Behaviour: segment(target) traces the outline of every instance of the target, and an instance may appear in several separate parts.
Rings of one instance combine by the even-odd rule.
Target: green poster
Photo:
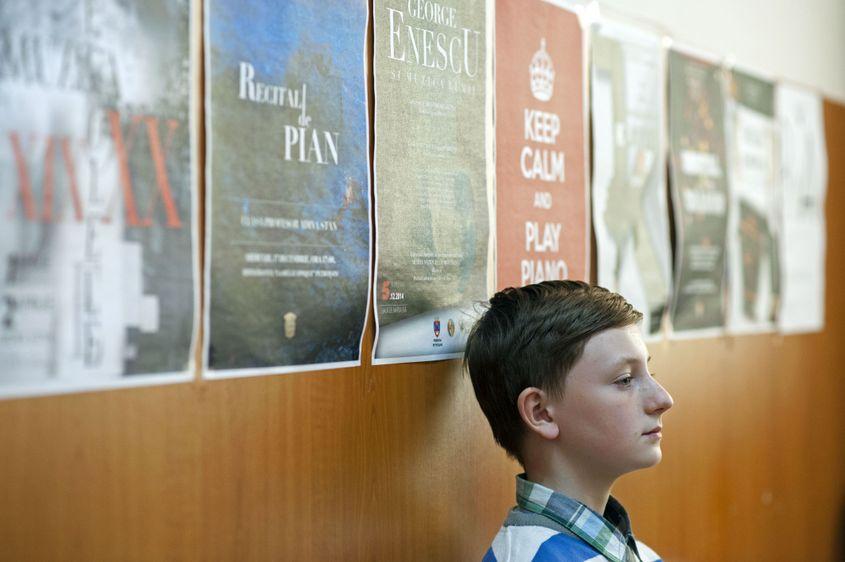
[[[489,235],[488,136],[490,101],[487,8],[483,0],[453,0],[441,3],[376,0],[374,4],[375,172],[377,280],[374,289],[378,333],[373,357],[377,363],[452,357],[461,352],[471,322],[474,303],[488,298]]]

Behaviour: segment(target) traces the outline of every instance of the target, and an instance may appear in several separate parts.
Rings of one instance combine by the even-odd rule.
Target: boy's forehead
[[[643,341],[639,327],[636,324],[619,328],[611,328],[598,333],[591,337],[587,342],[581,359],[593,364],[594,366],[613,367],[629,363],[647,362],[650,358],[647,347]]]

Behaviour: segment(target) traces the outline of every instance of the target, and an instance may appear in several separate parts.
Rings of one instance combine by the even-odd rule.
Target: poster
[[[728,297],[728,330],[734,333],[760,332],[773,330],[779,304],[780,274],[778,249],[780,237],[779,207],[777,198],[778,168],[776,155],[777,143],[774,109],[774,82],[734,69],[725,72],[726,100],[726,129],[730,178],[727,249]]]
[[[825,201],[827,186],[827,154],[824,127],[823,103],[820,94],[795,85],[780,83],[776,92],[777,118],[781,135],[782,211],[783,231],[780,258],[782,273],[781,307],[779,317],[779,328],[786,333],[821,331],[824,325],[826,228],[825,221]]]
[[[664,115],[665,59],[660,36],[625,24],[603,21],[593,26],[592,45],[592,113],[594,166],[593,185],[593,217],[597,248],[597,281],[599,285],[621,294],[643,314],[642,331],[647,338],[659,335],[671,288],[671,250],[669,238],[669,215],[666,191]]]
[[[589,203],[585,172],[586,145],[583,37],[578,17],[575,13],[539,0],[499,0],[496,4],[496,89],[495,96],[497,288],[516,287],[548,280],[565,279],[589,280]]]
[[[440,3],[375,0],[373,7],[374,36],[375,141],[376,277],[374,292],[377,329],[373,363],[420,361],[459,357],[475,315],[476,304],[488,298],[492,284],[492,179],[491,136],[492,98],[490,42],[491,6],[483,0],[446,0]]]
[[[217,377],[277,373],[359,365],[361,342],[368,307],[370,258],[368,131],[365,58],[365,37],[368,14],[366,2],[300,0],[281,3],[262,1],[207,0],[206,18],[208,159],[207,174],[206,377]]]
[[[189,380],[196,305],[193,203],[191,174],[190,73],[190,2],[88,0],[65,2],[59,7],[50,2],[17,0],[0,3],[0,41],[4,48],[0,68],[0,263],[0,396],[16,396]]]
[[[676,233],[675,281],[671,315],[674,334],[703,335],[722,329],[725,323],[724,278],[728,196],[724,123],[724,103],[720,66],[714,61],[685,50],[672,49],[669,53],[669,99],[670,169]]]

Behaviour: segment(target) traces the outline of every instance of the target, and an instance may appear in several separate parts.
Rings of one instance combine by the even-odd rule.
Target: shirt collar
[[[612,495],[608,501],[603,517],[580,502],[546,487],[528,480],[521,474],[516,477],[516,492],[518,505],[525,510],[545,516],[563,526],[592,546],[605,557],[614,562],[624,562],[628,560],[639,560],[636,550],[635,544],[628,516],[623,506]]]

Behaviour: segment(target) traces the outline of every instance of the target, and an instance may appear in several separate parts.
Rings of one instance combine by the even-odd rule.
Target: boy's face
[[[587,341],[582,357],[572,368],[567,376],[562,397],[554,400],[550,404],[555,410],[555,420],[559,425],[562,450],[567,459],[589,473],[614,478],[631,471],[655,465],[661,458],[661,432],[654,429],[661,427],[661,415],[673,405],[672,396],[650,375],[647,364],[649,356],[637,325],[610,329],[597,334]]]

